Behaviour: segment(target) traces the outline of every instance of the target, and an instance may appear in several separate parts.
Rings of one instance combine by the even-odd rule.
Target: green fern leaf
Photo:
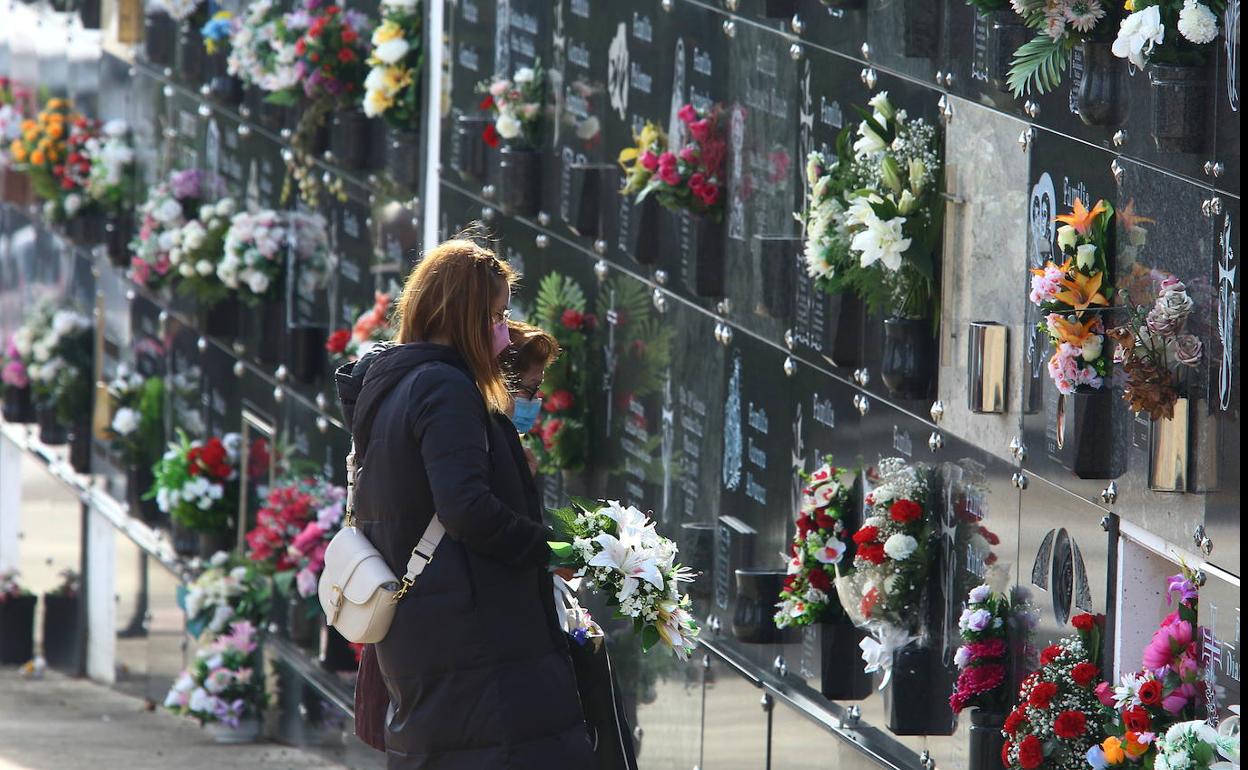
[[[1031,93],[1033,89],[1038,93],[1043,94],[1053,90],[1059,86],[1070,62],[1071,49],[1069,41],[1056,41],[1043,33],[1021,46],[1015,53],[1008,76],[1008,86],[1016,97]]]

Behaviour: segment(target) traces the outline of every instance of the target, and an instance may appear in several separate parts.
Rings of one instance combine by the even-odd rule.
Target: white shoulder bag
[[[318,583],[318,597],[328,625],[334,628],[348,641],[356,643],[375,643],[384,639],[391,625],[399,602],[432,560],[435,550],[446,532],[436,512],[408,559],[406,571],[401,580],[395,576],[382,556],[366,536],[354,524],[354,500],[357,471],[354,444],[347,460],[347,494],[343,527],[333,537],[325,553],[323,570]]]

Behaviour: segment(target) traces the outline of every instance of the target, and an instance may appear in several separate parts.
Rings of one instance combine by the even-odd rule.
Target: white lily
[[[651,550],[643,548],[635,541],[622,540],[605,533],[593,539],[603,549],[589,561],[587,565],[616,569],[625,576],[617,599],[622,602],[632,596],[637,590],[643,580],[659,589],[663,588],[663,578]]]

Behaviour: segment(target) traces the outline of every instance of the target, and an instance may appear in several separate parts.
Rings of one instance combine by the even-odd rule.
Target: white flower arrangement
[[[204,723],[221,723],[236,729],[243,719],[260,716],[267,702],[262,671],[262,661],[258,653],[257,630],[252,623],[241,621],[231,624],[229,633],[220,637],[211,645],[198,651],[193,666],[175,681],[164,701],[164,707],[178,714],[190,716]]]
[[[1221,722],[1216,729],[1204,721],[1194,721],[1182,722],[1171,726],[1163,736],[1156,739],[1157,755],[1154,762],[1154,770],[1238,770],[1240,763],[1239,705],[1230,707],[1234,716]]]
[[[1115,56],[1129,60],[1136,68],[1143,69],[1154,61],[1169,62],[1183,56],[1190,60],[1192,51],[1199,53],[1218,38],[1220,30],[1216,9],[1220,6],[1209,0],[1162,0],[1131,13],[1122,20],[1111,50]]]
[[[215,268],[217,277],[226,287],[239,293],[246,302],[255,303],[266,297],[282,270],[288,246],[288,232],[284,216],[268,208],[254,213],[240,212],[233,215],[224,238],[224,254]]]
[[[85,153],[90,163],[90,170],[86,186],[86,194],[110,213],[115,213],[126,205],[129,192],[129,176],[133,168],[135,153],[128,137],[129,131],[127,124],[120,120],[111,120],[104,124],[101,134],[88,139],[85,146]]]
[[[227,65],[228,73],[248,84],[270,93],[286,91],[294,88],[300,83],[295,65],[297,56],[293,41],[286,33],[287,21],[279,7],[271,0],[258,0],[248,5],[245,13],[234,17]]]

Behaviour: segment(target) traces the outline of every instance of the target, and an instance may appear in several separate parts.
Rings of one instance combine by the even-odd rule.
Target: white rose
[[[1082,349],[1082,356],[1083,360],[1090,363],[1099,358],[1102,355],[1104,338],[1102,335],[1089,335],[1085,340]]]
[[[198,220],[205,221],[214,217],[214,206],[211,204],[205,204],[200,207],[198,214]]]
[[[136,410],[126,407],[122,407],[117,412],[112,420],[111,427],[114,432],[121,436],[127,436],[133,433],[138,428],[140,420],[139,414]]]
[[[224,198],[215,204],[215,214],[219,217],[229,217],[235,212],[236,204],[232,198]]]
[[[183,251],[179,248],[176,247],[169,250],[169,260],[172,265],[177,266],[181,263],[183,255]]]
[[[906,559],[916,551],[918,546],[917,540],[913,537],[902,533],[898,533],[891,536],[885,541],[884,550],[887,555],[894,560],[900,561]]]
[[[519,87],[534,82],[536,74],[533,68],[527,67],[522,67],[515,72],[514,81]]]
[[[1155,46],[1164,43],[1165,29],[1161,22],[1159,7],[1155,5],[1131,14],[1121,22],[1117,38],[1112,46],[1112,51],[1115,56],[1129,60],[1138,68],[1144,68]]]
[[[187,278],[191,278],[196,275],[195,266],[188,262],[185,262],[179,266],[178,271],[181,276]]]
[[[75,193],[67,195],[63,203],[64,208],[67,216],[74,216],[83,205],[82,197]]]
[[[167,198],[161,202],[159,206],[153,211],[153,215],[159,222],[168,223],[178,220],[182,215],[182,207],[177,201],[171,198]]]
[[[1078,234],[1077,230],[1073,227],[1069,225],[1063,225],[1058,228],[1057,235],[1057,243],[1059,248],[1064,251],[1068,248],[1074,248],[1077,242]]]
[[[512,114],[504,112],[499,114],[496,120],[495,126],[501,138],[508,140],[514,139],[520,135],[523,127],[519,120],[515,118]]]
[[[389,64],[393,64],[401,60],[407,54],[410,49],[408,42],[400,37],[382,44],[374,48],[373,52],[373,56],[384,63]]]
[[[266,292],[270,284],[270,279],[263,272],[255,271],[247,278],[248,288],[255,294],[260,295]]]
[[[200,259],[195,267],[197,273],[201,276],[206,277],[210,275],[214,272],[214,266],[208,259]]]
[[[1180,12],[1177,26],[1180,34],[1191,42],[1202,45],[1214,41],[1218,35],[1218,23],[1216,15],[1205,5],[1195,0],[1185,0],[1184,6]]]
[[[1076,252],[1076,263],[1077,267],[1083,270],[1090,270],[1096,263],[1097,246],[1090,244],[1085,244],[1077,247]]]

